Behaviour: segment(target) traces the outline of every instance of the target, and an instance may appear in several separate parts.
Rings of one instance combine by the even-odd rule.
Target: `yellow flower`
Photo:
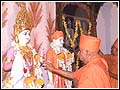
[[[78,33],[76,31],[74,35],[75,37],[76,39],[78,37]]]
[[[6,82],[7,84],[12,85],[12,82],[11,82],[13,78],[14,77],[7,77]]]
[[[35,80],[35,77],[34,76],[30,76],[31,81]]]
[[[69,51],[67,54],[67,59],[73,58],[72,57],[72,55]]]
[[[29,77],[28,77],[26,78],[25,78],[24,82],[26,83],[24,84],[28,84],[27,85],[31,83],[31,81]]]
[[[64,59],[64,53],[59,53],[61,54],[57,54],[57,59],[61,60]]]
[[[35,54],[34,57],[36,61],[40,60],[41,57],[39,56],[41,55]]]
[[[74,47],[74,41],[71,40],[70,43],[71,43],[71,47]]]
[[[27,85],[33,82],[31,81],[34,81],[35,77],[33,76],[29,76],[31,77],[26,77],[24,81],[26,85],[27,83]]]
[[[44,80],[42,79],[37,79],[35,83],[37,85],[38,84],[39,85],[43,85],[44,84]]]

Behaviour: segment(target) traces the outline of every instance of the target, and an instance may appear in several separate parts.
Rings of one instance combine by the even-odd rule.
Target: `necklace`
[[[19,46],[20,50],[20,52],[22,55],[24,59],[27,66],[33,66],[33,62],[34,64],[33,59],[33,53],[31,48],[27,45],[25,46]]]
[[[21,51],[22,56],[26,56],[28,58],[32,58],[33,57],[33,53],[31,48],[30,47],[26,45],[27,46],[19,46],[19,47]]]

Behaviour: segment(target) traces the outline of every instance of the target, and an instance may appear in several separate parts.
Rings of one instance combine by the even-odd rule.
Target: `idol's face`
[[[64,44],[63,39],[63,37],[61,37],[56,40],[54,40],[55,45],[59,47],[63,47],[63,42]]]
[[[24,31],[23,29],[23,31],[19,33],[18,37],[20,45],[21,44],[26,44],[30,42],[30,30],[25,29]]]

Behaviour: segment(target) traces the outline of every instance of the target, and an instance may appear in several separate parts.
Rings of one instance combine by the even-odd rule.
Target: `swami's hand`
[[[50,62],[45,61],[45,63],[44,61],[42,66],[46,68],[45,69],[50,71],[53,72],[55,68]]]

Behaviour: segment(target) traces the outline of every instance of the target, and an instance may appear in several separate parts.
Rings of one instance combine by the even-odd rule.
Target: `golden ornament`
[[[18,36],[18,34],[22,31],[26,29],[31,30],[33,26],[32,19],[32,18],[31,14],[27,11],[25,7],[21,8],[21,9],[18,13],[16,19],[16,21],[14,27],[14,35],[17,36]]]

